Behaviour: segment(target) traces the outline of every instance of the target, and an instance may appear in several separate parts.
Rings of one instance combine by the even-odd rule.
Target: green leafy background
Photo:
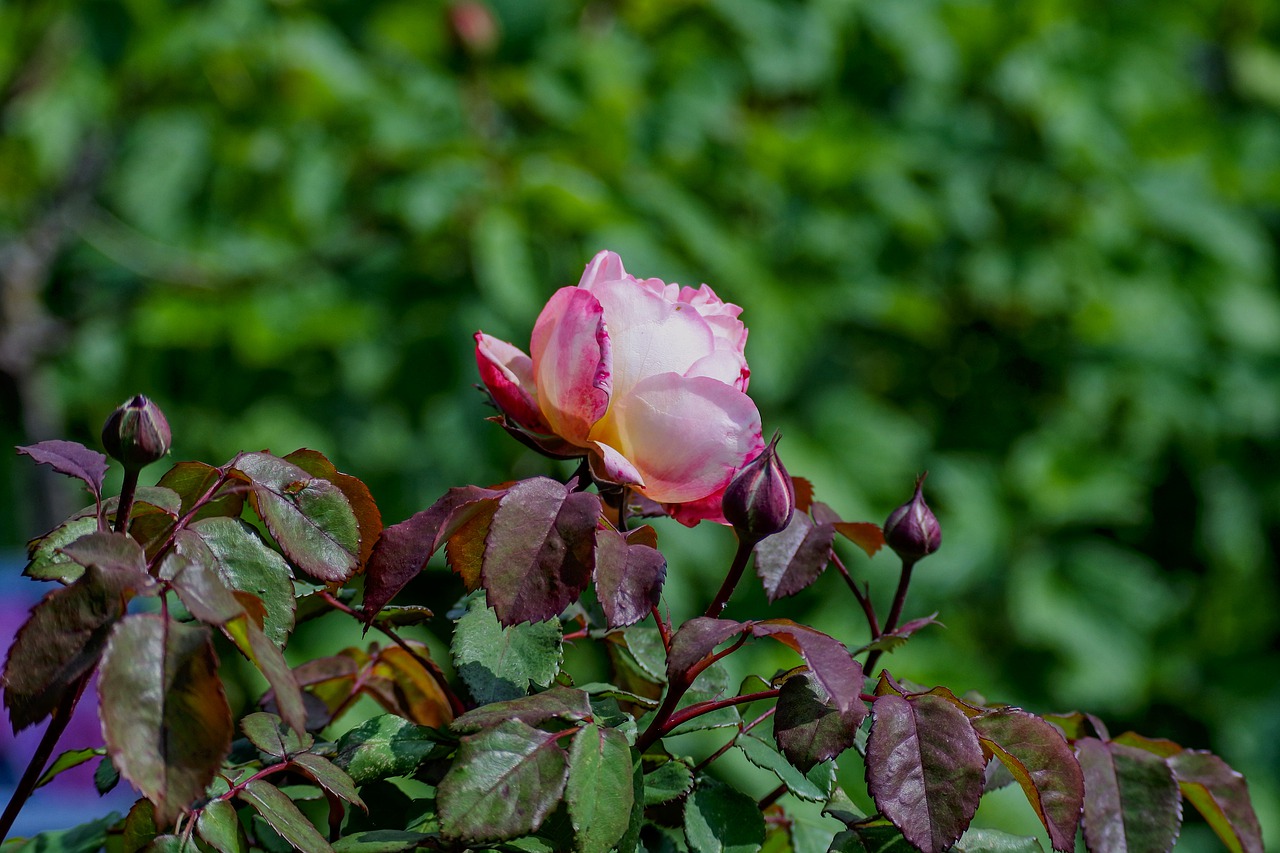
[[[746,309],[753,393],[789,467],[847,518],[881,521],[925,467],[945,546],[918,570],[908,615],[940,611],[947,630],[927,629],[886,660],[897,674],[1047,711],[1084,707],[1125,728],[1216,751],[1248,775],[1267,837],[1280,838],[1280,591],[1275,563],[1280,534],[1280,305],[1275,248],[1280,216],[1280,6],[1266,2],[875,0],[494,0],[490,3],[53,0],[0,7],[0,445],[66,436],[94,444],[103,417],[132,392],[156,397],[175,428],[174,458],[222,462],[239,449],[315,447],[370,484],[389,522],[428,505],[449,486],[560,472],[485,423],[469,337],[478,328],[525,346],[537,309],[600,248],[619,250],[632,273],[712,287]],[[85,499],[35,472],[26,460],[0,453],[0,546],[15,548]],[[724,531],[660,525],[672,566],[667,598],[677,616],[692,614],[715,588],[732,538]],[[829,577],[782,608],[857,645],[865,640],[853,602]],[[850,554],[853,571],[886,597],[897,573],[891,559]],[[442,614],[461,589],[443,571],[419,592]],[[1179,849],[1216,849],[1203,824],[1191,824]]]

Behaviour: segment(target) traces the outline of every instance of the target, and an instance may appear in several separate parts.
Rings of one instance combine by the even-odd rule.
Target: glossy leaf
[[[696,617],[682,624],[672,637],[667,660],[667,676],[669,681],[676,681],[684,676],[693,667],[713,652],[718,645],[739,634],[744,630],[744,624],[733,620]]]
[[[230,710],[216,671],[217,663],[207,628],[171,622],[161,616],[133,615],[120,621],[113,632],[103,659],[98,691],[103,730],[107,749],[122,776],[130,781],[155,805],[158,824],[168,825],[184,807],[203,794],[204,788],[213,778],[230,747],[232,728]]]
[[[907,697],[889,694],[878,697],[872,705],[873,722],[867,747],[866,760],[869,790],[879,810],[903,833],[907,840],[926,853],[941,853],[957,841],[971,822],[983,790],[985,757],[967,716],[954,704],[933,693]]]
[[[785,530],[760,542],[755,549],[755,571],[763,583],[768,599],[771,603],[781,598],[796,594],[810,585],[822,574],[829,562],[835,530],[831,524],[816,524],[808,514],[796,512]]]
[[[573,737],[569,752],[569,766],[565,799],[577,843],[577,849],[583,853],[607,853],[622,837],[630,821],[634,794],[632,780],[633,772],[632,751],[625,737],[616,730],[590,724],[580,728]]]
[[[332,853],[333,848],[291,800],[275,786],[263,780],[250,781],[236,796],[250,804],[273,830],[297,849],[311,853]]]
[[[265,453],[248,453],[237,457],[234,468],[252,484],[250,503],[282,550],[300,570],[322,582],[345,581],[353,575],[359,564],[360,536],[358,522],[349,502],[340,489],[329,481],[314,478],[302,468]]]
[[[780,688],[774,721],[774,736],[778,747],[791,763],[803,772],[824,761],[835,758],[853,745],[858,731],[868,712],[865,704],[859,701],[848,712],[842,713],[832,704],[826,692],[812,673],[802,673],[789,678]]]
[[[523,698],[490,703],[469,711],[453,720],[449,727],[454,731],[464,733],[474,732],[513,719],[535,726],[548,720],[557,719],[569,721],[582,721],[592,716],[592,710],[588,695],[583,690],[554,686],[547,690]]]
[[[711,777],[703,777],[698,780],[696,788],[686,801],[684,812],[684,834],[690,850],[696,853],[756,853],[766,838],[764,820],[756,801],[746,795]]]
[[[28,564],[22,574],[37,580],[53,580],[69,585],[83,575],[84,567],[62,553],[63,547],[82,537],[98,530],[98,523],[94,515],[71,518],[42,536],[28,542]]]
[[[653,528],[642,528],[625,535],[603,525],[596,533],[595,581],[597,597],[605,614],[607,627],[614,628],[630,626],[648,617],[653,607],[657,606],[666,577],[667,565],[665,557],[649,543]]]
[[[5,701],[15,733],[47,716],[74,684],[98,662],[105,650],[112,627],[123,616],[126,601],[136,591],[149,588],[154,584],[147,574],[128,571],[104,571],[94,566],[87,569],[81,578],[69,586],[52,591],[32,609],[31,616],[19,630],[9,651],[4,671]]]
[[[769,636],[785,644],[800,654],[841,713],[845,715],[858,714],[855,707],[861,703],[860,695],[863,683],[862,667],[852,656],[844,645],[837,640],[821,632],[785,618],[751,623],[751,632],[755,637]]]
[[[93,778],[95,790],[102,796],[114,789],[119,782],[120,776],[118,771],[108,755],[104,756],[95,769]]]
[[[263,602],[266,614],[262,629],[275,644],[283,646],[293,628],[296,604],[292,574],[285,560],[265,543],[253,528],[238,519],[215,517],[194,522],[175,536],[176,551],[196,562],[211,565],[229,588],[252,594]]]
[[[293,756],[291,764],[331,794],[349,803],[367,811],[367,807],[357,792],[353,778],[328,759],[313,753],[305,752]]]
[[[412,775],[418,767],[441,743],[440,734],[429,728],[417,725],[392,713],[372,718],[345,733],[338,741],[333,761],[359,785],[390,777]]]
[[[1145,750],[1123,744],[1109,743],[1093,738],[1083,738],[1074,745],[1084,775],[1085,791],[1083,818],[1085,838],[1091,853],[1124,853],[1135,850],[1166,851],[1172,848],[1181,826],[1181,800],[1176,779],[1166,760]]]
[[[501,627],[493,610],[487,606],[483,594],[470,599],[467,613],[457,622],[451,649],[455,669],[477,702],[481,704],[518,698],[526,695],[531,684],[541,687],[548,686],[559,670],[562,654],[561,642],[562,630],[558,620]]]
[[[206,498],[222,478],[221,469],[197,461],[184,461],[176,464],[159,479],[158,485],[170,489],[180,496],[179,515],[185,515],[191,512],[199,501]],[[238,480],[224,484],[214,498],[205,502],[192,518],[196,521],[211,517],[225,517],[238,518],[242,513],[246,489]]]
[[[1084,777],[1074,753],[1056,728],[1040,718],[1019,709],[1010,708],[991,711],[971,721],[981,743],[1001,761],[1021,787],[1047,831],[1053,848],[1060,851],[1074,851],[1077,828],[1084,800]]]
[[[739,735],[735,743],[751,763],[758,767],[773,772],[786,786],[788,791],[801,799],[812,802],[825,802],[834,784],[835,774],[835,764],[825,763],[811,766],[806,773],[794,766],[772,745],[750,733]]]
[[[42,787],[52,781],[64,771],[81,765],[96,757],[105,755],[105,750],[98,748],[83,748],[64,751],[48,767],[36,782],[36,788]]]
[[[1262,853],[1263,847],[1260,825],[1249,796],[1245,778],[1219,757],[1208,752],[1193,750],[1182,750],[1167,760],[1183,795],[1204,817],[1227,848],[1234,853]]]
[[[331,461],[318,451],[303,448],[286,455],[284,459],[308,472],[313,476],[331,482],[340,489],[346,498],[356,518],[360,537],[359,565],[364,567],[383,528],[381,514],[366,484],[355,477],[338,471]]]
[[[486,536],[481,578],[489,603],[503,626],[554,619],[581,594],[591,579],[595,566],[596,531],[601,512],[600,497],[590,492],[570,492],[566,486],[548,478],[539,477],[515,483],[501,499]]]
[[[496,498],[502,492],[473,486],[452,489],[430,507],[397,524],[384,528],[374,546],[366,566],[366,586],[364,604],[365,619],[370,620],[402,589],[425,568],[430,558],[468,518],[467,507],[483,500]]]
[[[201,840],[220,853],[248,853],[249,847],[245,833],[234,808],[228,800],[216,799],[205,805],[200,811],[197,818],[196,831]]]
[[[443,834],[447,838],[469,841],[494,841],[535,832],[560,800],[565,787],[568,771],[566,756],[555,735],[532,728],[518,721],[511,721],[463,738],[455,760],[437,789],[437,801]]]
[[[108,466],[107,457],[76,442],[63,440],[46,440],[33,445],[16,447],[17,453],[27,455],[39,464],[47,464],[57,472],[83,481],[97,500],[101,499],[102,485]]]

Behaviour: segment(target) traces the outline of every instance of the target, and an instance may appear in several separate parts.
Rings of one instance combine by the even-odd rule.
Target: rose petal
[[[626,273],[619,255],[610,251],[604,250],[597,253],[587,266],[579,283],[580,288],[591,289],[597,281],[613,281],[623,279],[627,277]]]
[[[763,448],[760,416],[753,401],[737,388],[707,377],[687,377],[669,373],[644,378],[624,397],[616,397],[604,426],[613,428],[619,438],[616,446],[634,465],[645,481],[644,495],[660,503],[683,503],[704,498],[725,486],[738,468]]]
[[[567,286],[553,294],[534,325],[531,346],[533,370],[541,411],[555,433],[577,445],[585,445],[590,428],[606,413],[610,402],[612,365],[610,337],[605,327],[603,309],[599,301],[587,290]]]
[[[550,434],[552,430],[537,405],[532,359],[517,347],[509,343],[477,331],[475,335],[477,366],[482,380],[502,412],[527,429],[543,434]]]
[[[593,449],[588,458],[592,474],[596,480],[621,485],[645,486],[643,478],[630,461],[614,448],[600,441],[593,441],[589,444]]]
[[[688,527],[693,527],[703,520],[723,524],[728,523],[723,514],[722,504],[727,484],[704,498],[693,501],[675,504],[665,504],[664,508],[671,517]]]

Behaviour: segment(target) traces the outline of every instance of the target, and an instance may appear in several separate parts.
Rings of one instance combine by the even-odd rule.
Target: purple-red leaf
[[[742,632],[746,626],[732,620],[697,617],[685,622],[672,637],[667,664],[668,680],[674,683],[679,681],[692,667],[711,653],[717,645]]]
[[[132,538],[123,533],[101,532],[92,532],[62,547],[62,553],[82,566],[95,565],[104,570],[117,570],[142,574],[146,574],[146,558],[141,546]]]
[[[566,486],[548,478],[539,477],[515,483],[502,497],[490,525],[483,558],[482,581],[489,603],[502,625],[509,626],[525,622],[538,622],[557,617],[567,605],[576,599],[591,579],[595,564],[595,533],[602,509],[600,498],[593,493],[569,491]]]
[[[331,482],[340,489],[347,499],[356,517],[360,535],[359,564],[364,566],[382,529],[381,514],[367,486],[358,478],[338,471],[331,461],[318,451],[304,448],[284,456],[285,460],[305,470],[314,476]]]
[[[463,510],[468,506],[484,500],[498,497],[503,492],[474,486],[453,488],[430,507],[397,524],[383,529],[366,564],[366,587],[363,612],[366,621],[371,621],[384,606],[425,568],[429,559],[469,516]]]
[[[64,440],[47,440],[28,446],[16,447],[17,453],[27,455],[40,464],[47,464],[59,473],[82,480],[86,484],[96,500],[101,500],[102,485],[108,466],[107,457],[76,442]]]
[[[1085,793],[1083,816],[1085,839],[1091,853],[1125,853],[1129,851],[1166,851],[1172,848],[1181,827],[1181,802],[1178,786],[1173,772],[1164,758],[1140,748],[1091,738],[1082,738],[1074,745],[1084,775]]]
[[[1208,752],[1193,750],[1184,750],[1169,758],[1168,762],[1184,796],[1203,816],[1231,853],[1262,853],[1263,847],[1260,826],[1250,800],[1244,776],[1233,769],[1222,759]]]
[[[641,528],[625,536],[609,527],[602,526],[597,530],[595,576],[597,597],[605,614],[608,627],[617,628],[630,626],[646,618],[659,601],[667,567],[665,557],[648,543],[652,528]]]
[[[770,636],[798,652],[831,698],[842,715],[856,714],[856,706],[861,705],[860,695],[864,680],[861,666],[842,643],[826,634],[788,619],[773,619],[750,624],[752,633],[755,637]]]
[[[1049,723],[1020,709],[1009,708],[989,712],[973,720],[972,724],[981,741],[1006,767],[1021,787],[1048,832],[1053,849],[1061,851],[1074,851],[1076,832],[1084,799],[1084,778],[1075,755],[1059,731]]]
[[[128,598],[138,592],[151,590],[155,584],[146,573],[114,569],[103,569],[91,564],[80,578],[67,587],[53,591],[33,608],[29,619],[19,630],[8,655],[4,673],[5,701],[15,733],[47,716],[76,681],[93,667],[103,653],[113,626],[123,615]]]
[[[102,664],[99,693],[103,731],[109,756],[124,778],[128,779],[154,804],[158,825],[168,825],[188,805],[203,795],[229,750],[233,731],[230,711],[217,670],[217,661],[207,627],[180,624],[159,615],[132,615],[120,621],[113,632]]]
[[[780,690],[777,702],[774,729],[775,740],[780,750],[795,767],[806,773],[817,764],[836,757],[854,744],[857,732],[867,713],[867,707],[859,701],[848,713],[840,713],[830,701],[826,692],[811,672],[797,674],[786,681]]]
[[[977,808],[983,789],[985,759],[980,744],[965,712],[941,696],[930,693],[906,697],[891,694],[878,697],[872,705],[873,722],[867,748],[866,763],[869,790],[879,810],[923,853],[939,853],[951,847],[966,830]]]
[[[797,511],[786,529],[761,541],[755,548],[755,570],[763,583],[769,602],[795,594],[813,583],[828,566],[835,529],[831,524],[817,524],[806,514]]]

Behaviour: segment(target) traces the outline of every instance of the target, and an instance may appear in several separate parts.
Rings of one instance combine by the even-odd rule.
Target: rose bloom
[[[577,287],[562,287],[548,300],[533,329],[530,356],[511,344],[477,331],[476,357],[482,380],[506,418],[527,433],[556,438],[555,455],[588,457],[596,480],[631,486],[690,527],[704,519],[725,522],[719,503],[733,474],[763,450],[760,415],[746,392],[749,372],[744,353],[747,330],[739,319],[740,307],[723,301],[705,284],[697,289],[627,275],[617,254],[603,250],[589,263]],[[535,439],[535,444],[549,450],[553,445]]]

